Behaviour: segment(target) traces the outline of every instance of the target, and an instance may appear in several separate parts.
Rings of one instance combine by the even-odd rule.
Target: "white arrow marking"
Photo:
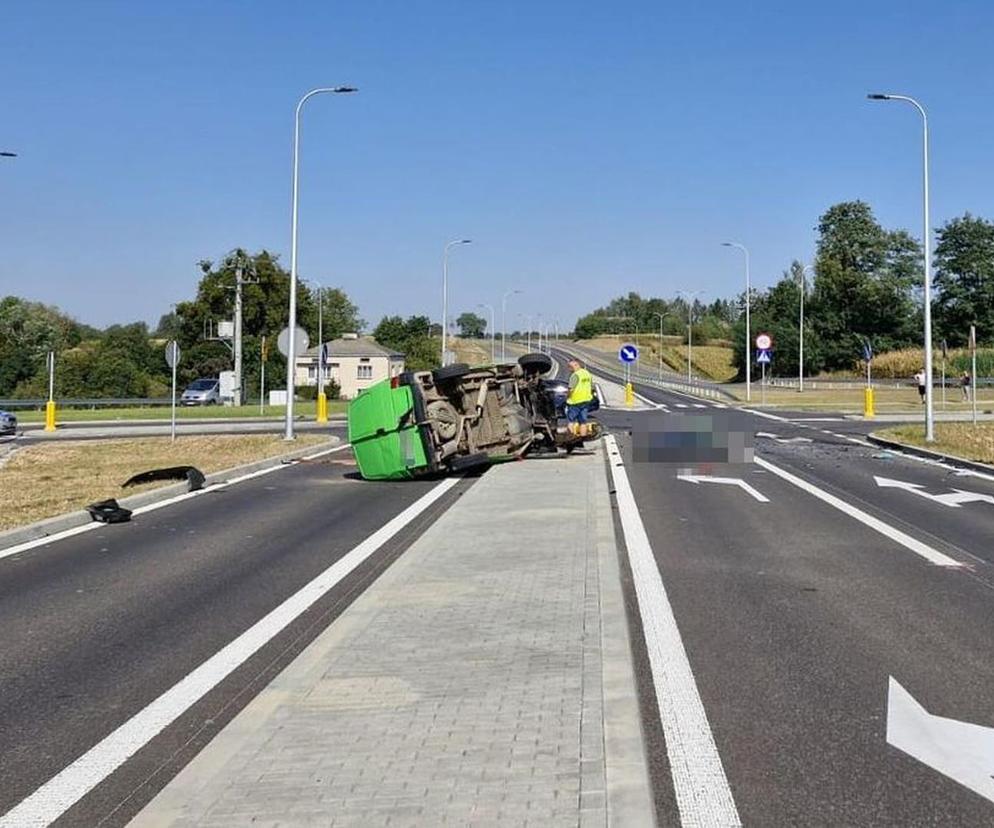
[[[951,492],[937,495],[926,492],[922,485],[877,476],[873,477],[879,487],[886,488],[898,488],[952,508],[959,508],[961,504],[973,502],[985,502],[994,505],[994,496],[985,494],[956,489]]]
[[[891,676],[889,680],[886,742],[987,799],[994,802],[994,728],[987,727],[930,714]]]
[[[758,501],[763,502],[769,502],[768,498],[742,479],[734,478],[715,477],[704,475],[699,475],[677,474],[678,479],[697,484],[704,482],[711,482],[738,486],[744,490]]]
[[[772,433],[764,432],[757,432],[755,436],[757,437],[771,439],[781,443],[808,443],[812,442],[811,438],[799,436],[788,438],[782,438]]]

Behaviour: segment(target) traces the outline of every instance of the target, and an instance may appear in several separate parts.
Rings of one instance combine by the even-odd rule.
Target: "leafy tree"
[[[821,343],[825,368],[846,370],[858,359],[862,341],[869,337],[877,352],[915,345],[918,311],[915,300],[914,286],[920,277],[920,247],[906,231],[887,231],[878,224],[869,205],[861,200],[834,205],[821,218],[818,227],[819,236],[813,293],[810,304],[812,327]]]
[[[952,345],[966,345],[968,338],[970,324],[976,324],[978,341],[989,341],[994,335],[994,223],[967,213],[960,217],[952,219],[937,231],[936,237],[934,286],[937,292],[934,305],[937,333]]]
[[[408,370],[427,370],[437,366],[441,363],[440,331],[437,336],[430,335],[432,324],[427,316],[411,316],[405,321],[399,316],[389,316],[382,319],[373,332],[374,339],[380,344],[405,354],[405,365]]]
[[[484,337],[487,324],[486,320],[482,317],[472,312],[464,312],[457,318],[456,322],[460,330],[460,336],[467,338],[473,338],[478,339]]]

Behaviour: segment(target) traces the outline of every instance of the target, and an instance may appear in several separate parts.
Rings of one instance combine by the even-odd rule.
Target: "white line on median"
[[[628,553],[670,766],[680,817],[685,825],[712,826],[737,826],[741,823],[667,594],[614,437],[608,434],[605,439],[624,537]]]
[[[296,465],[296,462],[285,463],[244,474],[203,488],[192,492],[187,492],[134,509],[131,515],[140,515],[209,493],[221,490],[229,486]],[[101,528],[106,528],[107,524],[95,521],[28,541],[0,550],[0,560],[40,546],[45,546],[58,541]],[[300,459],[311,460],[349,448],[350,444],[346,443],[305,456]]]
[[[445,479],[371,535],[293,595],[26,798],[0,818],[0,828],[16,828],[47,825],[58,818],[291,623],[412,521],[448,492],[461,479],[454,477]]]
[[[877,518],[850,504],[811,483],[780,468],[759,457],[754,457],[756,464],[819,499],[938,566],[954,568],[962,568],[964,564],[959,562]]]

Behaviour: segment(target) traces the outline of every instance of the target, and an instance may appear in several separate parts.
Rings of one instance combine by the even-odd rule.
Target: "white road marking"
[[[736,478],[717,477],[706,475],[677,474],[677,479],[683,480],[695,484],[706,482],[738,486],[744,490],[758,501],[763,502],[769,502],[768,498],[742,479]]]
[[[696,403],[692,404],[694,408],[701,409],[703,409],[709,407],[704,404],[699,403]]]
[[[741,408],[740,410],[744,412],[776,421],[789,423],[791,421],[787,418],[777,415],[753,409]]]
[[[632,573],[678,807],[683,825],[708,826],[740,826],[741,822],[707,718],[671,606],[614,437],[608,434],[604,439],[617,500],[619,514]]]
[[[141,515],[196,497],[221,490],[229,486],[294,466],[297,462],[290,462],[255,471],[191,492],[187,492],[134,509],[132,515]],[[90,523],[68,529],[28,541],[0,550],[1,559],[35,548],[57,542],[61,540],[101,528],[107,528],[107,524],[94,521]],[[349,448],[351,444],[345,443],[306,456],[301,459],[310,460]]]
[[[685,409],[689,407],[689,405],[684,403],[674,403],[675,407]]]
[[[853,518],[925,559],[938,566],[954,568],[963,568],[963,564],[877,518],[850,504],[811,483],[784,470],[760,457],[755,457],[756,464]]]
[[[762,432],[756,432],[755,437],[770,439],[780,443],[808,443],[812,442],[811,438],[798,436],[787,438],[782,438],[775,434],[761,431]]]
[[[0,828],[16,828],[47,825],[53,822],[273,638],[411,522],[448,492],[461,478],[453,477],[443,480],[264,617],[26,798],[0,818]]]
[[[994,801],[994,728],[983,726],[930,714],[892,676],[889,677],[886,740],[891,745],[990,801]]]
[[[902,489],[911,493],[952,508],[959,508],[963,503],[980,502],[994,504],[994,496],[957,489],[945,494],[931,494],[925,491],[923,485],[896,480],[878,476],[874,476],[875,481],[880,488],[895,488]]]

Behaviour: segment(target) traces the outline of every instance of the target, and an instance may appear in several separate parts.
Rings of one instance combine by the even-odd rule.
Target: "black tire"
[[[470,372],[471,369],[469,365],[464,363],[455,363],[453,364],[435,369],[432,373],[433,378],[436,383],[442,383],[460,379]]]
[[[548,355],[541,353],[531,353],[519,357],[518,363],[526,374],[536,373],[543,374],[548,373],[552,367],[552,360]]]

